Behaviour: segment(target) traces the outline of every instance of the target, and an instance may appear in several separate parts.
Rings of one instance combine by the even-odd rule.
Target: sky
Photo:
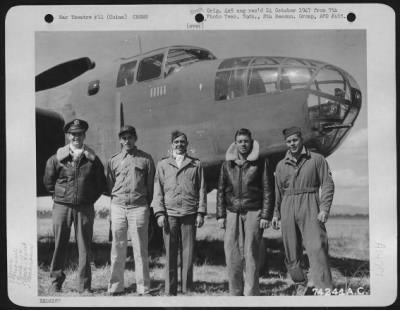
[[[80,57],[88,56],[95,61],[97,66],[101,66],[117,58],[132,56],[140,53],[139,45],[144,52],[157,48],[172,45],[193,45],[209,49],[219,58],[225,58],[239,56],[286,56],[313,59],[329,63],[339,67],[348,72],[358,83],[363,96],[362,108],[353,128],[345,141],[327,160],[331,168],[336,187],[334,204],[362,207],[368,208],[369,195],[368,188],[368,157],[367,94],[366,35],[364,30],[238,30],[234,31],[150,31],[134,32],[127,31],[111,32],[41,32],[36,34],[36,74],[41,72],[59,63]]]

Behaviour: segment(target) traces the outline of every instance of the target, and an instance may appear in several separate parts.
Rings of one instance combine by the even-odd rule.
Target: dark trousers
[[[78,270],[78,290],[80,291],[91,288],[91,268],[90,264],[91,252],[91,246],[93,233],[94,213],[94,205],[76,206],[72,207],[56,203],[54,203],[52,217],[55,242],[55,248],[50,269],[50,277],[55,279],[53,282],[61,282],[65,276],[63,271],[65,262],[66,254],[70,236],[72,221],[74,225],[75,237],[78,248],[79,259]]]
[[[178,277],[178,253],[180,249],[182,293],[186,293],[192,288],[193,280],[193,262],[195,241],[196,229],[195,224],[196,218],[196,214],[181,217],[167,216],[167,225],[163,230],[164,241],[166,252],[166,262],[165,285],[165,293],[169,295],[177,295]]]

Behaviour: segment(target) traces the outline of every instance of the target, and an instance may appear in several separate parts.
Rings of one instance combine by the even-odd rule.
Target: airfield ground
[[[369,221],[368,216],[346,216],[342,215],[329,218],[327,229],[329,238],[330,260],[335,287],[338,291],[355,291],[361,287],[363,293],[368,293],[370,289],[369,270]],[[228,295],[228,287],[223,248],[223,231],[218,228],[215,217],[215,205],[211,204],[205,224],[197,233],[196,257],[194,269],[194,290],[190,295]],[[264,272],[260,277],[260,285],[261,295],[292,295],[294,289],[291,280],[287,276],[284,264],[283,249],[279,231],[268,229],[264,233],[264,239],[266,246],[266,264]],[[107,283],[110,273],[109,255],[110,251],[110,242],[108,241],[109,223],[106,218],[101,218],[99,212],[94,225],[92,277],[92,283],[93,293],[87,294],[93,296],[106,295]],[[38,233],[39,295],[47,297],[50,279],[48,272],[54,245],[52,237],[51,219],[46,212],[38,212]],[[165,260],[163,249],[150,249],[150,263],[153,295],[158,296],[163,295],[164,276],[163,271]],[[54,295],[65,296],[79,296],[75,289],[77,254],[73,233],[71,233],[70,251],[68,251],[66,272],[67,276],[64,286],[64,291]],[[131,260],[132,252],[129,247],[125,278],[126,296],[135,295],[134,264]]]

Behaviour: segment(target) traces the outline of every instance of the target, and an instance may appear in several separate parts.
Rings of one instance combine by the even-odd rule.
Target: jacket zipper
[[[242,166],[239,166],[239,202],[240,200],[239,205],[239,212],[243,211],[242,210]]]
[[[79,169],[80,163],[82,157],[81,155],[79,159],[76,163],[75,168],[75,189],[74,200],[74,204],[77,205],[78,203],[78,190],[79,186],[78,185]]]

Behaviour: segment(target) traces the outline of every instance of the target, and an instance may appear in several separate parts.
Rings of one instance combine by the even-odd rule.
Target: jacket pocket
[[[131,190],[133,190],[141,192],[145,190],[146,171],[144,167],[140,166],[135,166],[134,170],[135,178],[133,186],[135,187]]]
[[[58,197],[63,197],[65,196],[66,188],[66,187],[61,186],[57,184],[55,186],[55,195],[56,199]]]

